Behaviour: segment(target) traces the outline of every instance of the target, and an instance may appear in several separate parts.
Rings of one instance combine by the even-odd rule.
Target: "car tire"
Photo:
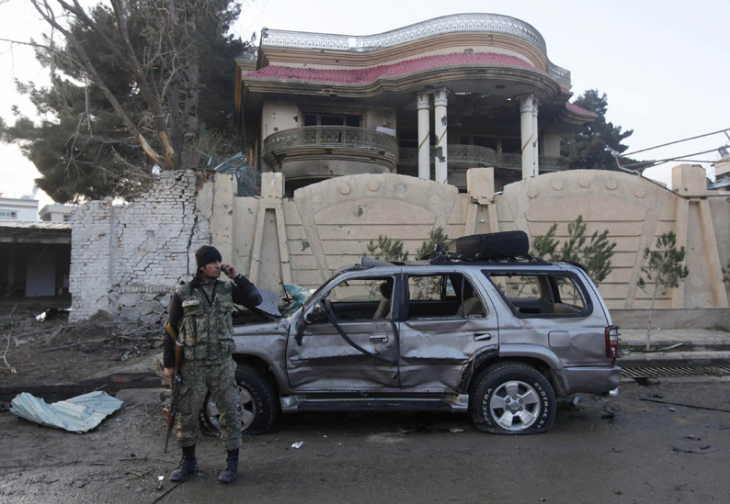
[[[248,366],[239,366],[236,371],[235,378],[239,388],[242,428],[242,435],[255,435],[264,434],[269,431],[275,419],[277,411],[277,405],[276,394],[270,382],[257,370]],[[212,431],[218,432],[218,411],[212,396],[208,392],[202,411],[202,419],[205,427]]]
[[[556,399],[554,391],[549,381],[542,373],[532,366],[517,362],[507,362],[494,365],[482,371],[477,377],[471,389],[469,411],[474,427],[483,432],[506,435],[526,435],[546,432],[553,424],[556,412]]]
[[[524,231],[507,231],[495,233],[466,236],[455,240],[454,245],[455,253],[461,256],[483,260],[491,258],[510,257],[526,255],[529,251],[529,239]]]

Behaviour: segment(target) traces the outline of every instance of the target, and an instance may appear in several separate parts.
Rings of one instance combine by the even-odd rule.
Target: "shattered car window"
[[[455,273],[436,275],[409,276],[408,281],[408,319],[420,319],[458,317],[486,317],[487,313],[483,303],[475,291],[471,282],[461,274]]]
[[[586,303],[581,289],[574,279],[567,275],[553,273],[507,274],[485,272],[515,313],[526,316],[535,315],[551,315],[555,316],[584,314],[586,310]]]
[[[393,287],[395,281],[393,277],[375,277],[371,278],[361,278],[344,280],[339,283],[326,294],[325,299],[331,301],[337,319],[349,321],[360,320],[374,320],[388,318],[391,308]]]

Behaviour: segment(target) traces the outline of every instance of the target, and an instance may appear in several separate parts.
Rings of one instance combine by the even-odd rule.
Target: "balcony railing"
[[[521,154],[509,153],[498,153],[492,149],[478,146],[450,144],[447,148],[447,154],[448,164],[454,166],[460,165],[473,167],[488,166],[509,169],[521,170],[522,166]],[[565,170],[569,168],[569,161],[566,157],[539,155],[539,167],[541,171]],[[400,165],[414,165],[418,164],[417,155],[417,149],[400,148]],[[435,155],[435,149],[431,148],[430,158],[432,163]]]
[[[342,126],[309,126],[280,131],[269,136],[265,139],[263,152],[264,156],[277,156],[291,149],[303,147],[348,147],[381,151],[383,155],[388,154],[397,159],[399,150],[397,140],[392,136],[373,130],[363,128]]]

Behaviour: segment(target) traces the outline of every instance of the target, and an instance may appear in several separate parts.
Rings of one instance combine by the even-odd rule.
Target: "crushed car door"
[[[401,385],[403,390],[423,392],[452,392],[457,391],[465,372],[476,357],[486,351],[497,352],[499,335],[496,313],[488,296],[474,288],[475,283],[460,272],[429,272],[428,275],[407,274],[403,319],[400,325],[401,335],[400,347],[401,355],[400,363]]]
[[[397,275],[385,276],[364,276],[363,272],[342,275],[334,281],[332,286],[325,289],[306,307],[301,336],[291,335],[287,347],[287,367],[291,387],[296,391],[338,392],[398,389],[398,330],[393,318],[393,292],[397,292]]]

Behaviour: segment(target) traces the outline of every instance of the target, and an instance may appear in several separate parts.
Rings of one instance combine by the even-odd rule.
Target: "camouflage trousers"
[[[195,445],[200,434],[199,414],[207,392],[210,392],[219,412],[221,439],[225,442],[227,450],[233,450],[241,447],[241,422],[239,410],[239,392],[235,379],[236,362],[230,359],[222,363],[210,365],[197,361],[184,361],[181,368],[182,382],[179,411],[175,426],[178,445],[182,448]]]

